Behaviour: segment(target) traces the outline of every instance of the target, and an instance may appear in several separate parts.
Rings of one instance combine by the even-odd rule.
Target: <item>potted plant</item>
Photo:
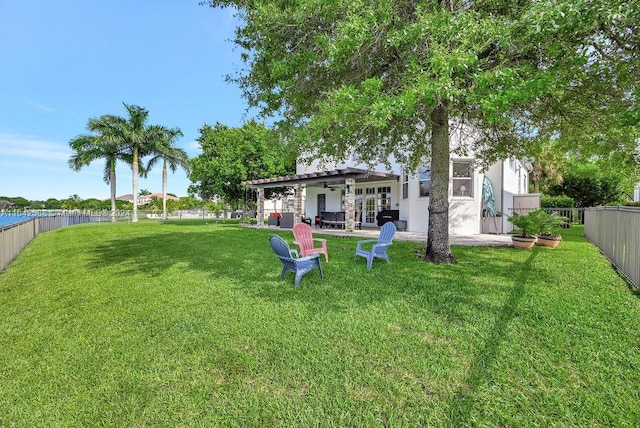
[[[542,209],[537,209],[524,214],[515,213],[507,219],[511,223],[512,223],[519,233],[512,235],[512,243],[515,248],[526,249],[531,249],[535,244],[537,239],[536,235],[540,232],[540,222],[542,214],[546,214]]]
[[[537,242],[541,245],[552,248],[556,248],[562,238],[560,234],[560,228],[568,223],[568,219],[557,214],[549,214],[544,211],[540,218],[540,228]]]

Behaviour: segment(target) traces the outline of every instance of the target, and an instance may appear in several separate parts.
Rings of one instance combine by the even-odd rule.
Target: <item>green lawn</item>
[[[354,264],[355,239],[327,237],[330,257],[323,281],[316,271],[307,274],[295,289],[292,274],[279,281],[280,265],[267,243],[270,231],[193,222],[140,224],[94,224],[74,226],[39,235],[0,276],[0,426],[30,427],[145,426],[418,426],[557,427],[640,426],[640,299],[595,248],[581,237],[567,237],[556,250],[521,251],[510,248],[453,248],[458,265],[438,266],[423,263],[416,254],[423,252],[419,244],[396,241],[390,249],[392,264],[378,261],[369,272],[362,257]],[[276,231],[291,243],[291,232]]]

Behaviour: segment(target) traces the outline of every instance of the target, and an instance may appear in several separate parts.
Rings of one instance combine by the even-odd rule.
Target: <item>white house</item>
[[[138,195],[137,200],[138,205],[144,205],[150,203],[153,197],[160,199],[164,198],[162,193],[152,193],[150,194],[142,195]],[[133,194],[126,194],[121,196],[116,197],[116,200],[121,200],[129,202],[133,202]],[[167,195],[167,200],[177,200],[180,198],[171,195]]]
[[[355,153],[349,161],[341,163],[329,163],[318,160],[309,163],[297,162],[296,175],[251,181],[245,183],[258,190],[258,224],[263,224],[265,208],[274,204],[264,201],[264,188],[290,186],[296,191],[287,205],[291,212],[284,227],[289,227],[305,219],[313,219],[334,213],[341,215],[336,225],[343,225],[348,229],[379,226],[378,215],[382,213],[385,218],[397,219],[399,228],[414,232],[426,232],[428,227],[428,213],[431,178],[430,164],[426,163],[416,170],[406,170],[393,159],[389,159],[388,167],[381,163],[372,167],[359,161]],[[449,234],[462,235],[485,233],[507,233],[513,229],[504,214],[510,215],[514,209],[539,207],[539,195],[528,196],[529,174],[532,168],[529,163],[514,159],[509,159],[495,163],[485,170],[481,169],[473,157],[462,157],[452,154],[450,158],[449,201]],[[452,148],[468,148],[468,141],[475,138],[474,130],[464,127],[453,127],[450,137]]]
[[[400,220],[400,225],[413,232],[427,232],[430,184],[430,165],[426,164],[417,171],[406,171],[397,163],[391,161],[391,169],[381,164],[371,168],[356,161],[338,164],[316,162],[309,164],[298,163],[296,175],[251,181],[245,183],[258,190],[258,223],[262,224],[266,208],[273,206],[273,202],[265,201],[263,189],[269,187],[292,186],[295,191],[289,206],[294,224],[307,217],[313,221],[326,212],[343,212],[345,227],[352,230],[360,222],[363,227],[376,227],[378,214],[391,210]],[[474,164],[474,159],[451,156],[449,185],[450,215],[449,227],[451,234],[463,235],[483,233],[505,233],[511,231],[511,225],[501,213],[510,214],[515,207],[520,209],[518,195],[528,195],[528,177],[531,167],[528,163],[514,159],[497,162],[484,171]],[[493,205],[498,216],[493,217],[488,214],[489,203],[483,199],[483,185],[487,178],[493,198]],[[538,198],[533,198],[535,207]],[[353,212],[353,219],[348,215]]]

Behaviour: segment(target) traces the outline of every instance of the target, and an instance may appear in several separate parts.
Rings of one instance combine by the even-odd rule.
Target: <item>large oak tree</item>
[[[502,157],[523,156],[532,142],[571,133],[587,135],[584,129],[598,130],[597,143],[627,147],[637,137],[638,9],[637,1],[611,0],[430,0],[351,0],[210,0],[211,7],[236,7],[241,19],[234,42],[244,49],[245,67],[230,78],[242,87],[251,107],[259,107],[264,115],[281,118],[280,126],[308,158],[328,157],[343,161],[355,151],[363,161],[375,163],[393,156],[411,170],[430,158],[432,173],[426,260],[438,263],[454,262],[449,246],[448,229],[450,152],[472,153],[486,164]],[[454,146],[449,139],[454,129],[472,131]]]

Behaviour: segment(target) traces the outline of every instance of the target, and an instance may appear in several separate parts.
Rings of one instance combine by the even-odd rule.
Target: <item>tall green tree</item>
[[[163,210],[162,218],[167,220],[167,168],[169,167],[174,174],[179,166],[189,175],[191,167],[189,158],[186,152],[182,149],[175,147],[175,143],[177,138],[183,135],[179,129],[168,129],[164,138],[158,142],[151,150],[153,154],[147,165],[147,171],[150,171],[159,161],[163,161],[162,180],[162,212]]]
[[[211,7],[237,7],[242,22],[236,31],[235,43],[244,49],[245,68],[230,78],[241,86],[251,107],[258,107],[264,115],[280,117],[279,127],[300,146],[305,157],[344,160],[356,153],[364,162],[386,161],[391,155],[411,170],[430,157],[432,173],[426,260],[438,263],[456,262],[450,252],[448,232],[450,152],[472,153],[486,164],[502,157],[524,156],[533,141],[578,128],[575,117],[561,115],[566,102],[587,112],[590,105],[607,105],[601,110],[627,141],[630,127],[623,124],[620,109],[630,112],[628,120],[637,119],[638,39],[638,2],[621,0],[443,0],[349,1],[301,0],[210,0]],[[611,89],[598,93],[597,81],[606,76]],[[470,132],[451,144],[450,135],[455,131]],[[591,123],[594,116],[584,118]]]
[[[45,203],[45,209],[52,210],[56,209],[60,209],[62,205],[60,201],[54,198],[48,198]]]
[[[20,208],[25,208],[30,206],[31,202],[25,198],[23,197],[14,197],[0,196],[0,200],[7,201],[14,205],[15,207]]]
[[[79,204],[79,208],[81,209],[88,210],[97,210],[101,209],[102,203],[102,201],[98,199],[94,198],[88,198],[90,199],[81,200]]]
[[[295,152],[288,146],[282,143],[275,131],[253,120],[245,123],[241,128],[233,128],[217,123],[212,127],[206,124],[200,131],[201,135],[197,138],[203,153],[192,160],[192,167],[190,192],[198,195],[204,200],[211,200],[216,196],[220,196],[229,204],[238,207],[240,201],[245,201],[248,190],[242,183],[243,181],[278,176],[289,175],[295,173]],[[267,192],[264,196],[269,197],[273,194]],[[268,189],[272,192],[278,192],[278,189]]]
[[[171,202],[175,202],[177,209],[186,210],[194,209],[202,207],[204,202],[192,196],[185,197],[180,197],[177,202],[173,201]]]
[[[550,186],[548,194],[552,196],[567,196],[573,198],[577,207],[591,207],[603,205],[614,205],[625,202],[631,197],[634,185],[638,182],[638,176],[623,167],[617,168],[611,165],[615,160],[605,158],[587,161],[573,158],[567,160],[561,171],[563,178],[562,183]]]
[[[74,171],[78,171],[83,167],[88,165],[97,160],[104,160],[104,173],[103,178],[106,183],[110,185],[111,213],[111,221],[116,221],[115,213],[116,209],[116,165],[117,161],[123,161],[131,165],[132,158],[123,149],[119,135],[119,132],[108,116],[103,116],[100,118],[90,118],[87,124],[87,129],[90,133],[77,136],[69,142],[69,147],[74,151],[68,162],[69,167]]]
[[[558,185],[562,183],[562,175],[561,170],[566,165],[568,158],[567,153],[560,150],[555,143],[555,140],[548,140],[540,144],[536,147],[532,149],[530,153],[533,158],[533,170],[529,176],[533,185],[533,192],[538,193],[544,190],[546,192],[549,187],[554,185]]]
[[[82,198],[80,198],[78,194],[74,194],[72,195],[71,195],[66,199],[62,201],[62,208],[65,209],[80,209],[81,207]]]

